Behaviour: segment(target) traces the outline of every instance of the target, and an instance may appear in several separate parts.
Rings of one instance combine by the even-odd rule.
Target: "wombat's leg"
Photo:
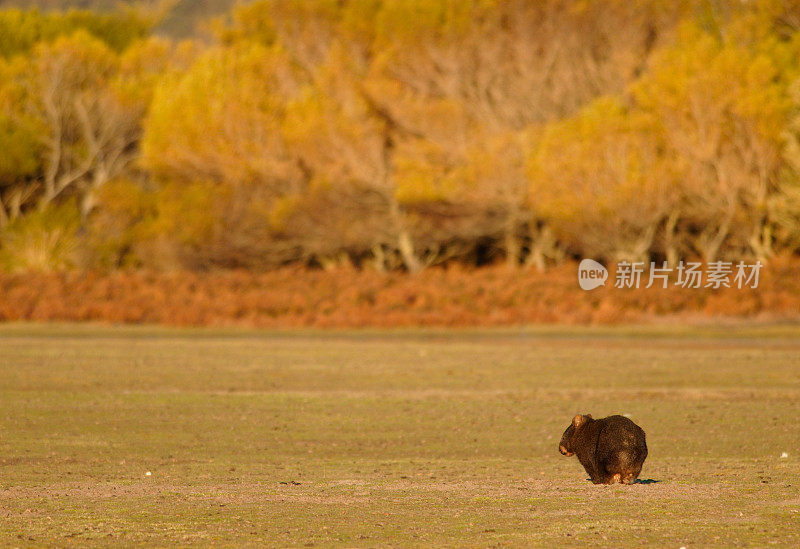
[[[607,472],[593,477],[592,480],[594,484],[612,484],[621,482],[621,476],[619,473],[613,474]]]
[[[581,462],[588,476],[589,476],[593,483],[597,484],[601,482],[598,480],[598,476],[599,476],[592,463],[587,463]]]
[[[601,472],[597,471],[592,467],[586,467],[586,471],[589,475],[591,480],[593,484],[605,484],[606,480],[604,476]]]
[[[633,470],[626,473],[622,476],[622,483],[627,484],[633,484],[638,477],[641,471],[641,467]]]
[[[634,473],[627,473],[622,479],[622,483],[628,485],[632,484],[634,483],[636,478],[633,474]]]
[[[622,470],[617,463],[616,455],[606,452],[606,453],[599,455],[597,465],[599,481],[604,484],[612,484],[621,482],[621,476],[620,471]]]
[[[621,482],[621,473],[610,474],[610,473],[601,478],[601,484],[613,484]]]

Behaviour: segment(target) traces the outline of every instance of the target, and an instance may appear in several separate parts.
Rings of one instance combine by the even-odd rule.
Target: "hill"
[[[209,19],[229,12],[240,0],[175,0],[173,6],[169,11],[165,18],[157,28],[158,32],[171,37],[180,38],[186,37],[196,33],[199,24]],[[118,0],[0,0],[0,9],[14,7],[24,9],[36,7],[42,10],[54,10],[87,9],[95,11],[109,11],[125,5],[143,4],[140,2],[125,2]]]

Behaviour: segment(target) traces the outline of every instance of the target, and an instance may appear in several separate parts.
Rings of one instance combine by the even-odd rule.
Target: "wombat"
[[[617,415],[595,420],[591,415],[576,415],[562,437],[559,447],[560,453],[568,457],[576,454],[594,484],[611,484],[616,483],[633,484],[639,475],[648,452],[646,444],[644,431],[630,419]]]

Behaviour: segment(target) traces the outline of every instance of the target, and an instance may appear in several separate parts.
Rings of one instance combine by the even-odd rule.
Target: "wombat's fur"
[[[607,484],[618,483],[633,484],[639,475],[648,452],[646,444],[644,431],[630,419],[619,415],[615,415],[596,420],[590,415],[577,415],[563,434],[558,450],[565,456],[576,454],[594,484]]]

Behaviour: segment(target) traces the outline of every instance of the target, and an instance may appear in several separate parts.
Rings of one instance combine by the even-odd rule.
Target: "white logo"
[[[578,281],[582,290],[592,290],[600,286],[604,286],[608,276],[608,271],[603,265],[592,259],[584,259],[579,263],[578,274]]]
[[[649,262],[649,272],[644,261],[635,262],[621,261],[616,266],[614,288],[627,289],[652,288],[658,280],[661,288],[665,289],[670,286],[684,288],[710,288],[715,291],[725,288],[758,288],[760,272],[763,266],[759,260],[754,264],[747,264],[742,261],[737,263],[722,261],[709,262],[704,270],[701,262],[681,262],[674,269],[664,260],[660,267],[654,262]],[[608,271],[603,265],[593,259],[582,259],[578,269],[578,279],[580,287],[584,290],[592,290],[600,286],[604,286],[608,277]],[[678,278],[671,277],[674,272]]]

